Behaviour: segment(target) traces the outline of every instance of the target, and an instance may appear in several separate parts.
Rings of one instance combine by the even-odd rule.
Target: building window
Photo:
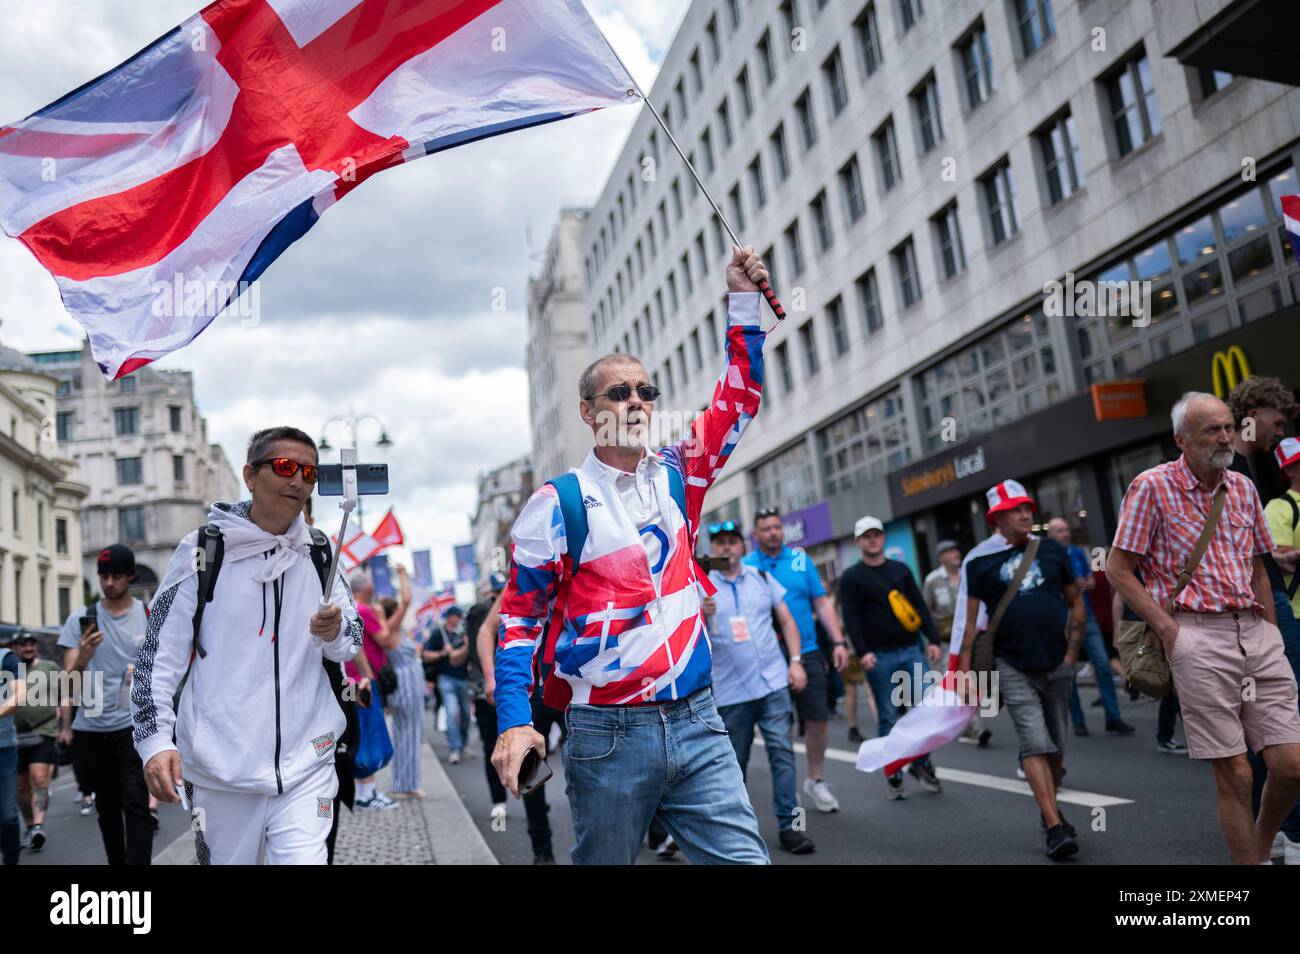
[[[67,555],[69,551],[68,536],[68,522],[66,518],[59,517],[55,519],[56,550],[56,554],[63,555]]]
[[[69,396],[71,393],[71,382],[68,380],[63,380],[58,382],[56,396],[61,397]]]
[[[56,440],[59,442],[67,442],[73,440],[75,412],[58,412],[56,415]]]
[[[720,47],[716,16],[712,16],[708,21],[705,28],[708,49],[710,54],[710,65],[716,65],[720,57]]]
[[[1010,239],[1018,230],[1018,219],[1015,206],[1015,193],[1008,160],[1004,160],[979,180],[984,198],[985,212],[992,244],[997,245]]]
[[[1154,91],[1149,62],[1144,51],[1140,50],[1105,81],[1118,154],[1121,158],[1161,131],[1161,118]]]
[[[705,175],[710,175],[714,172],[715,166],[715,162],[710,132],[707,128],[701,135],[700,142],[700,154]]]
[[[784,32],[784,42],[786,46],[786,54],[792,52],[793,47],[791,42],[794,30],[798,24],[798,15],[795,0],[782,0],[779,9]]]
[[[783,182],[790,175],[790,167],[788,150],[783,123],[778,125],[770,137],[770,143],[778,182]]]
[[[844,200],[847,221],[850,226],[862,218],[866,210],[864,193],[859,164],[855,155],[838,172],[840,187]]]
[[[1084,185],[1084,179],[1073,117],[1067,112],[1052,122],[1037,135],[1048,189],[1050,204],[1055,204],[1070,196]]]
[[[679,309],[680,305],[676,277],[674,272],[670,271],[667,277],[667,282],[669,293],[669,300],[671,309],[676,313]]]
[[[913,458],[907,439],[906,419],[901,389],[894,390],[838,418],[817,433],[818,451],[826,484],[824,490],[827,497],[879,477],[908,463]]]
[[[1014,318],[1006,325],[962,351],[919,374],[922,420],[921,427],[926,452],[942,446],[946,417],[958,421],[960,440],[992,430],[1060,399],[1061,388],[1047,320],[1040,310]]]
[[[771,31],[765,30],[757,44],[757,49],[761,76],[764,88],[770,87],[775,82],[776,70],[775,61],[771,46]]]
[[[755,210],[761,209],[766,203],[767,199],[761,163],[761,154],[756,154],[748,167],[751,191]]]
[[[953,278],[967,268],[962,238],[957,213],[957,205],[955,201],[931,219],[931,223],[935,239],[937,254],[942,274],[945,279]]]
[[[129,436],[138,434],[139,418],[139,407],[134,407],[114,408],[115,432],[117,436]]]
[[[737,76],[735,81],[737,96],[741,106],[742,119],[747,119],[753,114],[753,101],[750,86],[748,66],[741,69]]]
[[[923,13],[922,0],[896,0],[899,17],[900,33],[906,33],[918,22]]]
[[[860,66],[864,78],[869,77],[876,72],[882,62],[879,33],[874,2],[869,2],[855,20],[853,26]]]
[[[720,339],[718,333],[714,311],[710,311],[706,317],[705,324],[706,337],[710,344],[712,354],[716,355],[720,352],[721,346]]]
[[[768,246],[760,255],[761,260],[766,264],[769,275],[769,283],[771,287],[776,288],[783,287],[781,282],[778,281],[778,270],[775,250],[775,246]]]
[[[793,392],[793,379],[788,346],[789,342],[784,340],[776,347],[777,370],[783,395]]]
[[[730,26],[733,31],[739,26],[741,15],[739,0],[726,0]]]
[[[690,338],[692,362],[695,371],[699,372],[703,370],[703,359],[700,341],[699,329],[696,329],[691,332]]]
[[[125,394],[136,392],[136,380],[132,377],[124,377],[119,382],[119,392]]]
[[[743,232],[746,227],[743,204],[741,199],[739,182],[732,186],[728,193],[728,199],[731,205],[732,216],[736,229]]]
[[[892,117],[884,122],[872,136],[876,158],[877,170],[880,183],[880,191],[884,193],[890,191],[897,183],[901,176],[901,167]]]
[[[1198,71],[1199,85],[1202,99],[1207,99],[1228,85],[1234,79],[1233,74],[1227,72],[1201,67]]]
[[[842,58],[838,45],[829,57],[823,62],[821,69],[826,88],[830,111],[832,117],[838,116],[846,107],[848,103],[848,92]]]
[[[959,55],[962,71],[968,109],[973,109],[989,98],[994,90],[994,76],[989,45],[988,34],[981,19],[966,38],[959,45]]]
[[[117,481],[119,485],[133,485],[143,483],[142,457],[132,457],[116,459]]]
[[[71,614],[70,604],[71,602],[71,591],[70,587],[62,586],[58,588],[58,606],[59,618],[66,620]]]
[[[119,525],[119,538],[124,541],[139,542],[145,539],[144,516],[143,507],[139,506],[123,507],[118,509]]]
[[[767,507],[776,507],[782,512],[789,512],[810,506],[818,501],[815,473],[807,442],[801,440],[791,448],[756,466],[752,469],[756,507],[760,509]]]
[[[830,326],[832,343],[837,356],[847,353],[850,347],[850,343],[842,300],[841,296],[837,296],[826,305],[826,312]]]
[[[173,433],[179,433],[182,429],[182,408],[179,406],[168,406],[169,413],[170,431]]]
[[[723,149],[729,148],[733,142],[733,132],[730,115],[728,102],[725,96],[716,111],[716,113],[722,137]]]
[[[806,152],[815,145],[817,138],[810,89],[806,87],[795,102],[795,112],[802,148]]]
[[[862,312],[865,331],[868,338],[883,329],[883,313],[881,307],[877,282],[874,268],[870,268],[855,280],[855,286],[860,307]]]
[[[1053,36],[1055,31],[1051,0],[1015,0],[1015,12],[1023,55],[1027,57],[1038,50],[1047,40]]]
[[[922,298],[920,279],[912,240],[910,237],[890,252],[893,262],[899,297],[900,309],[907,309]]]
[[[689,376],[685,353],[685,347],[683,343],[676,348],[677,361],[677,365],[683,386],[688,382]]]
[[[791,265],[790,277],[797,277],[803,274],[805,264],[802,249],[797,218],[786,227],[783,233],[786,245],[786,249]]]
[[[694,293],[694,281],[690,265],[689,252],[684,252],[681,257],[680,261],[681,265],[681,272],[683,276],[686,294],[688,298]]]
[[[834,242],[827,197],[824,188],[814,198],[810,204],[810,209],[812,213],[817,247],[818,252],[826,252]]]
[[[933,72],[922,83],[911,95],[912,106],[917,126],[918,140],[918,152],[923,155],[931,151],[943,138],[943,132],[938,88]]]
[[[680,178],[675,178],[672,183],[671,188],[671,194],[673,205],[675,220],[680,221],[683,214],[683,205]]]
[[[18,490],[12,490],[11,496],[13,531],[15,536],[19,536],[21,531],[20,518],[20,495]]]
[[[43,546],[46,540],[45,525],[45,506],[43,501],[37,501],[37,531],[38,543]]]

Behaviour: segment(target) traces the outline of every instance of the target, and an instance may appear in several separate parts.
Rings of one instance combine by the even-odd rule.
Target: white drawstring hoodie
[[[162,751],[179,750],[185,780],[201,787],[275,796],[323,766],[332,766],[335,746],[346,725],[321,662],[350,660],[361,645],[362,629],[348,585],[336,574],[330,601],[343,609],[339,635],[330,643],[311,635],[308,625],[321,597],[320,578],[310,559],[310,536],[304,519],[299,515],[284,534],[274,536],[250,521],[250,502],[213,504],[208,520],[223,531],[224,553],[212,601],[205,609],[199,636],[205,657],[196,656],[176,714],[171,701],[190,661],[197,594],[197,529],[188,534],[178,546],[153,601],[146,636],[135,667],[131,698],[136,750],[145,763]]]

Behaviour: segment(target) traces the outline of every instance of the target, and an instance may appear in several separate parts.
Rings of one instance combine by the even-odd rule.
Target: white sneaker
[[[449,756],[449,764],[459,764],[461,760],[461,753],[458,751],[452,751]]]
[[[1300,842],[1292,841],[1288,838],[1283,836],[1284,845],[1283,858],[1282,864],[1300,866]]]
[[[806,778],[802,789],[812,800],[818,811],[825,813],[837,812],[839,808],[839,803],[830,790],[829,786],[823,781],[815,781],[810,778]]]
[[[1018,766],[1016,770],[1016,775],[1018,779],[1022,780],[1026,780],[1026,776],[1022,767]]]
[[[507,803],[495,803],[492,807],[490,814],[490,820],[494,821],[500,818],[504,818],[507,813]]]
[[[1285,846],[1287,839],[1280,830],[1274,837],[1270,850],[1269,856],[1272,860],[1284,857],[1285,850]]]

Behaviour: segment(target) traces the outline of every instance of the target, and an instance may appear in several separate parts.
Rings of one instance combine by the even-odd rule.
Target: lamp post
[[[356,414],[351,405],[347,414],[331,416],[325,420],[321,427],[321,436],[318,442],[319,451],[324,452],[333,449],[327,438],[328,428],[333,424],[341,422],[348,425],[350,437],[350,445],[353,450],[358,450],[358,435],[360,423],[372,421],[380,427],[380,437],[376,443],[379,448],[386,451],[393,444],[382,421],[375,415],[370,413]],[[358,498],[357,513],[358,527],[364,532],[362,498]]]

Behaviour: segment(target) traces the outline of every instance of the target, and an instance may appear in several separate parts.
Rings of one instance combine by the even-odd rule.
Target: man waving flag
[[[93,355],[108,378],[118,378],[190,342],[331,205],[374,173],[451,146],[637,99],[632,82],[579,0],[218,0],[123,64],[14,125],[0,127],[0,228],[26,245],[58,283],[65,306],[87,331]]]

